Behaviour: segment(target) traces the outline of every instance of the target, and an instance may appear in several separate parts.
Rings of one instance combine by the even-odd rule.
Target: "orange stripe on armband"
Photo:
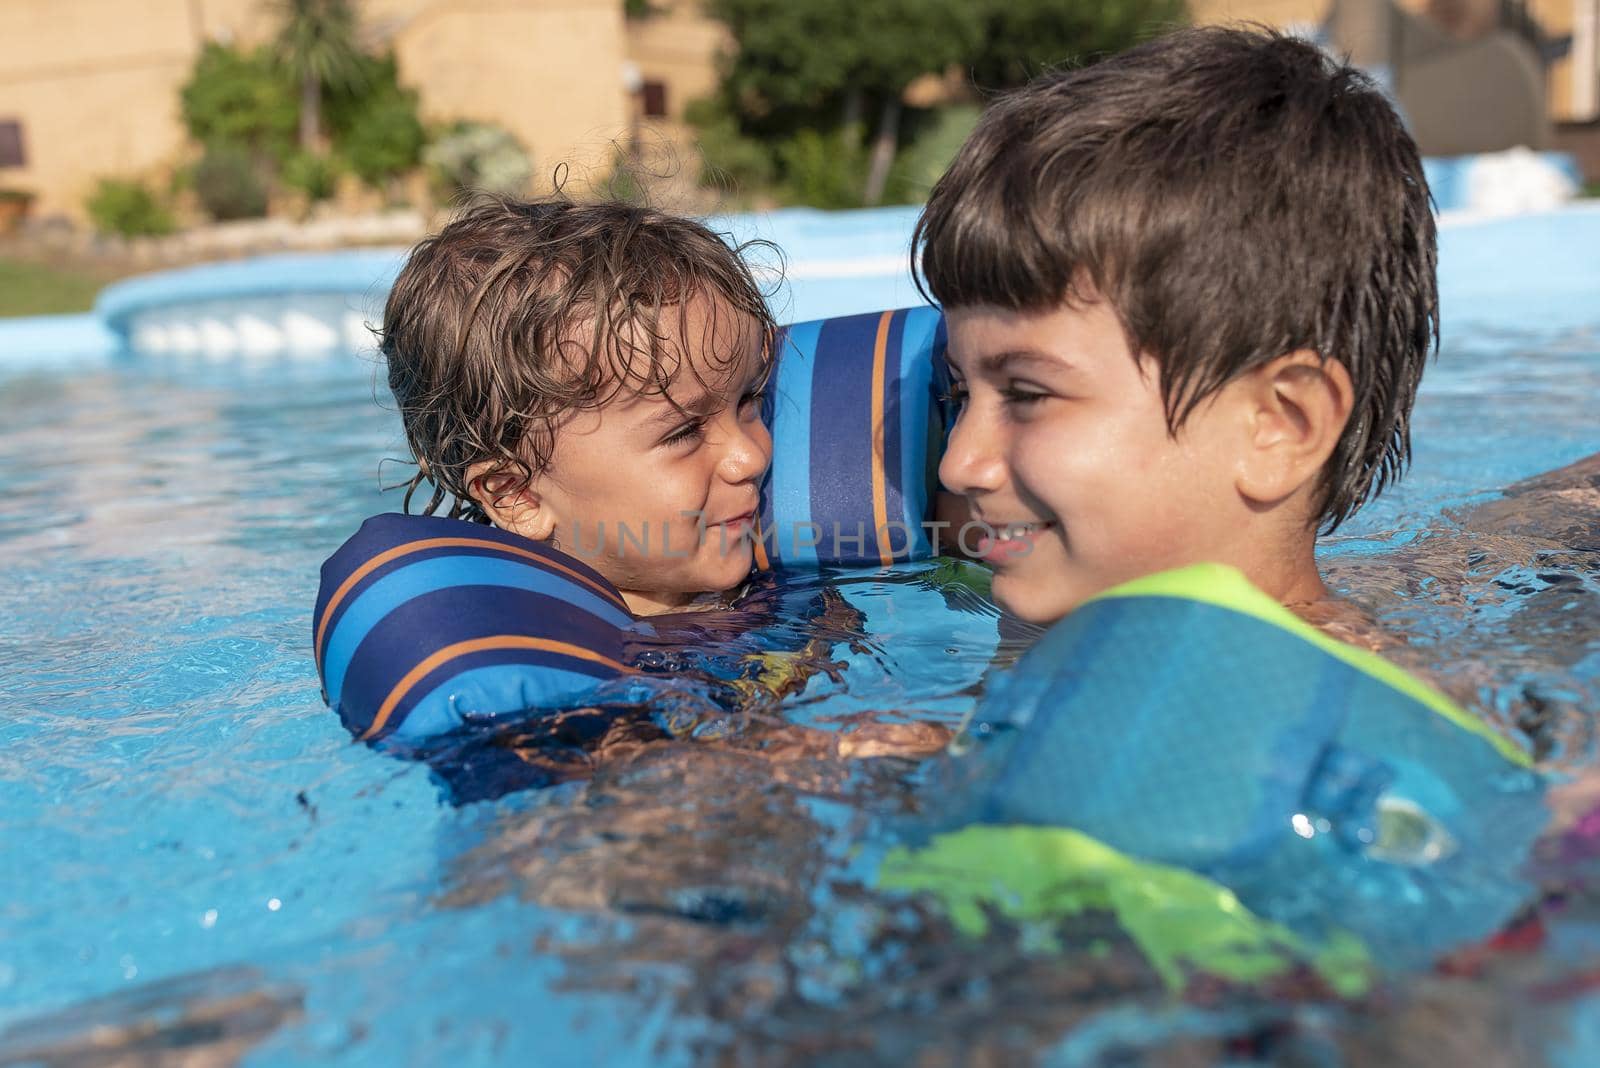
[[[880,560],[885,567],[893,563],[893,554],[887,529],[887,497],[885,467],[884,383],[886,377],[887,347],[894,311],[884,311],[880,317],[874,347],[871,387],[872,398],[871,415],[871,477],[874,526]]]
[[[631,669],[621,663],[592,650],[561,641],[517,635],[498,635],[460,642],[445,647],[430,655],[404,676],[389,693],[370,726],[357,739],[367,741],[382,729],[397,706],[420,680],[450,660],[477,652],[501,649],[528,649],[555,653],[600,664],[624,674],[632,674]]]
[[[771,566],[764,543],[765,533],[761,527],[759,515],[753,518],[752,531],[752,545],[755,565],[758,570],[766,571],[771,570]]]
[[[318,624],[314,645],[314,654],[319,675],[322,671],[325,633],[333,614],[353,587],[373,571],[391,561],[406,555],[434,548],[485,548],[526,558],[540,566],[562,573],[598,593],[607,601],[631,616],[631,612],[619,596],[587,576],[533,551],[486,539],[462,538],[426,539],[410,542],[379,554],[367,561],[347,578],[331,597]]]

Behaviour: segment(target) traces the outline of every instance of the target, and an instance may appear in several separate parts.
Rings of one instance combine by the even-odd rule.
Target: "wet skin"
[[[683,316],[663,313],[662,363],[671,375],[664,391],[643,381],[625,382],[611,401],[595,409],[573,412],[557,425],[550,461],[527,487],[509,496],[494,494],[493,475],[481,499],[499,526],[554,545],[586,562],[618,587],[633,614],[643,616],[685,609],[700,595],[735,589],[749,574],[754,556],[751,543],[760,481],[771,461],[772,440],[759,415],[768,368],[763,339],[753,322],[700,296],[688,305]],[[639,365],[633,372],[643,379],[647,370]]]
[[[1041,313],[982,306],[948,309],[949,358],[961,411],[939,470],[944,486],[962,499],[968,516],[998,531],[979,551],[995,567],[994,596],[1004,607],[1027,622],[1051,623],[1099,592],[1146,574],[1204,561],[1234,565],[1275,598],[1288,602],[1317,601],[1325,594],[1315,566],[1312,514],[1315,476],[1331,447],[1328,423],[1345,419],[1311,389],[1304,401],[1323,456],[1282,456],[1297,413],[1284,414],[1281,395],[1305,388],[1296,380],[1279,389],[1276,366],[1239,377],[1202,402],[1175,432],[1169,429],[1156,361],[1134,351],[1111,304],[1091,296]],[[1301,353],[1283,357],[1291,373],[1307,365]]]

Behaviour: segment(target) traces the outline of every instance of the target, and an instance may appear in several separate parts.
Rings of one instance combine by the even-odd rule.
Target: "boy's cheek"
[[[965,496],[940,489],[935,498],[935,521],[942,523],[949,523],[950,529],[958,530],[967,524],[972,518],[970,504]]]

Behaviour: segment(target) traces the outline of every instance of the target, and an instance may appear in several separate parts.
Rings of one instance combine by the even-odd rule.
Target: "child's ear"
[[[1277,504],[1307,485],[1316,483],[1344,432],[1353,406],[1353,387],[1348,372],[1340,362],[1304,349],[1282,355],[1246,375],[1242,383],[1250,409],[1248,448],[1238,470],[1238,489],[1246,498],[1261,504]]]
[[[486,462],[471,466],[467,473],[467,484],[473,497],[497,527],[537,541],[549,541],[554,532],[557,517],[545,506],[532,484],[519,485],[520,480],[514,474]]]

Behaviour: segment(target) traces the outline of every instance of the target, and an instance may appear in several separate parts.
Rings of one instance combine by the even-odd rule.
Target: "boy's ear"
[[[1279,357],[1245,375],[1241,383],[1249,405],[1248,446],[1238,469],[1238,489],[1247,499],[1260,504],[1276,504],[1310,483],[1316,483],[1344,432],[1353,406],[1353,386],[1347,370],[1339,360],[1324,359],[1311,350],[1298,350]]]
[[[537,541],[548,541],[554,533],[556,518],[550,509],[543,506],[543,502],[531,484],[519,486],[517,477],[511,473],[497,468],[489,461],[468,468],[467,482],[473,497],[497,527]]]

